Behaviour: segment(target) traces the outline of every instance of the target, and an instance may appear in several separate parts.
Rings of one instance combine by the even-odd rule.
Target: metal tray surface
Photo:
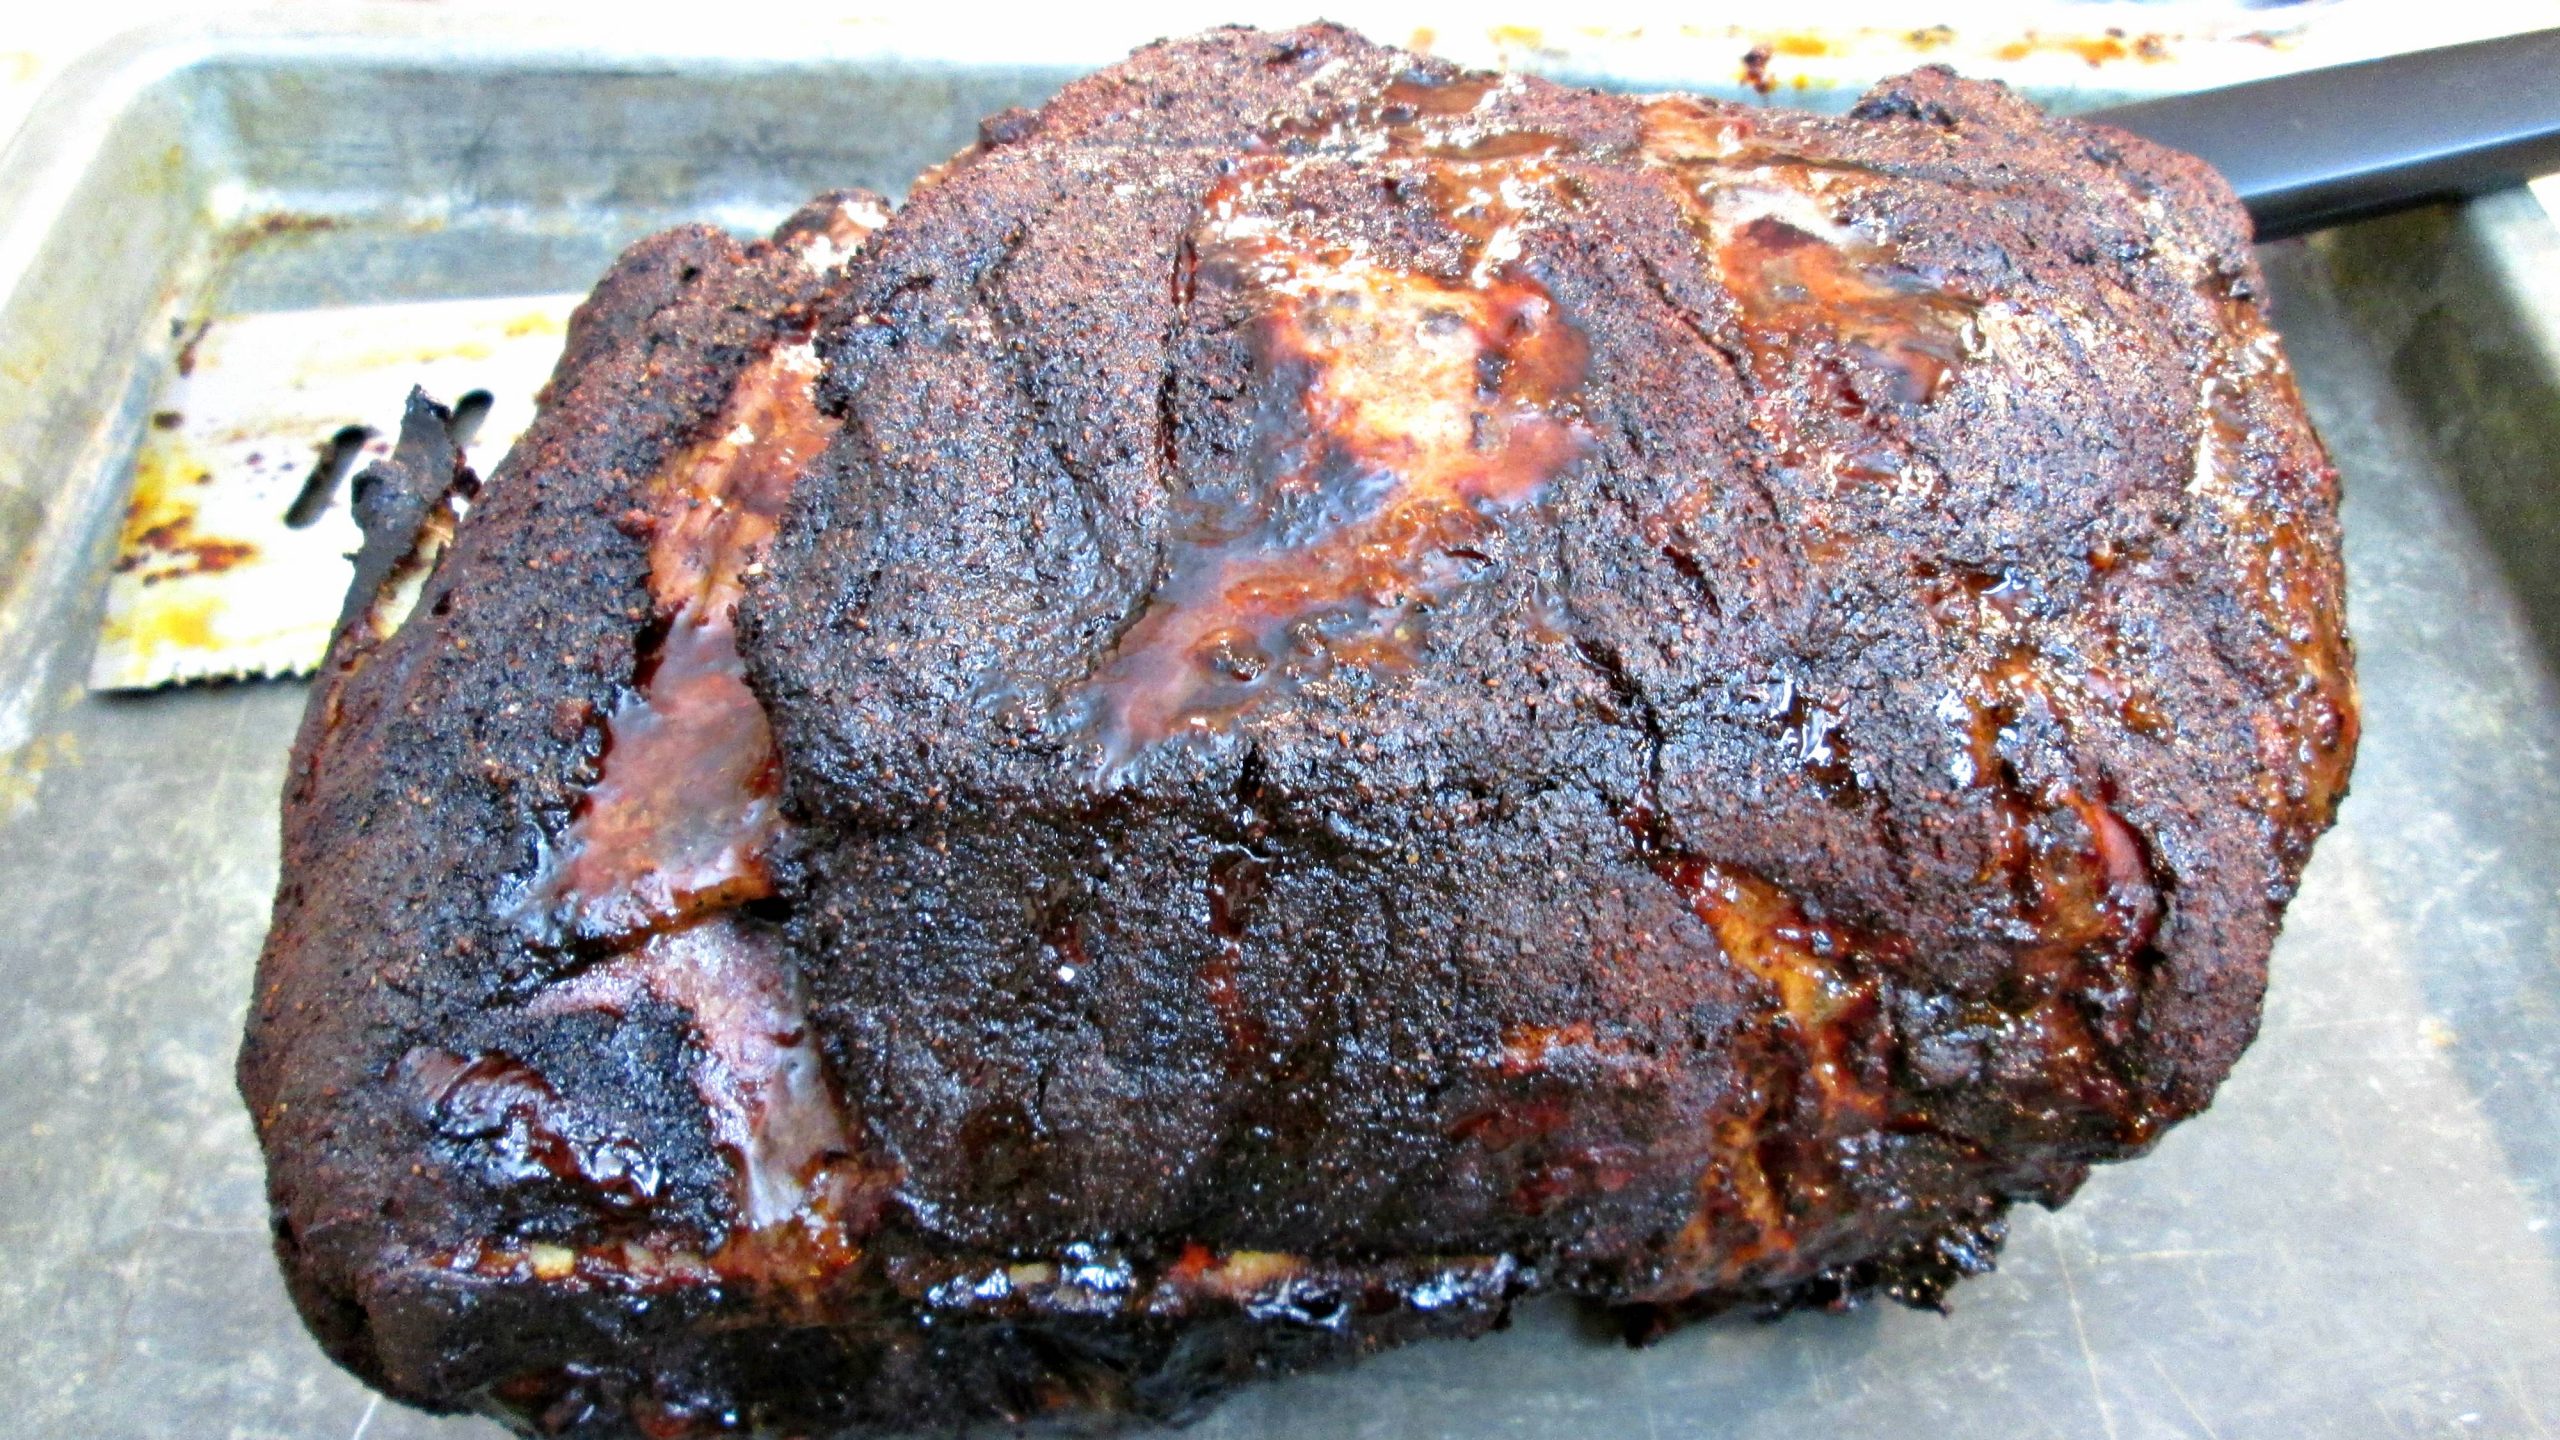
[[[1506,1333],[1244,1391],[1191,1432],[1198,1436],[1890,1436],[2252,1437],[2548,1434],[2560,1419],[2560,595],[2560,230],[2521,192],[2267,248],[2282,330],[2348,489],[2348,556],[2369,726],[2354,792],[2291,912],[2262,1034],[2213,1107],[2137,1164],[2100,1172],[2066,1211],[2020,1213],[1998,1272],[1957,1289],[1947,1318],[1878,1305],[1848,1315],[1717,1321],[1632,1352],[1541,1303]],[[251,34],[119,53],[72,74],[0,169],[0,899],[0,1335],[9,1431],[28,1435],[462,1437],[496,1432],[379,1402],[325,1361],[294,1320],[268,1253],[261,1168],[229,1069],[276,868],[276,797],[303,687],[260,683],[101,699],[81,689],[128,460],[171,357],[171,322],[222,311],[583,288],[629,238],[682,218],[757,226],[825,184],[898,185],[967,139],[979,114],[1036,97],[1083,64],[967,64],[892,54],[681,61],[413,43],[327,44]]]

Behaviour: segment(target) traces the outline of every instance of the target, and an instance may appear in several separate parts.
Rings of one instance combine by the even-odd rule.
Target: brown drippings
[[[1741,82],[1763,97],[1771,96],[1777,85],[1770,73],[1770,67],[1775,58],[1775,51],[1767,45],[1756,45],[1745,52],[1742,58],[1740,76]]]
[[[1993,50],[1994,59],[2013,63],[2046,53],[2076,56],[2093,69],[2131,58],[2152,64],[2172,58],[2168,36],[2154,32],[2133,36],[2122,29],[2111,27],[2098,34],[2049,35],[2032,31]]]
[[[219,574],[257,557],[257,547],[249,542],[196,537],[175,529],[158,529],[146,533],[141,542],[151,550],[120,557],[114,568],[121,574],[142,569],[141,584],[150,585],[187,575]]]
[[[660,1175],[654,1161],[634,1142],[618,1135],[588,1135],[551,1084],[531,1066],[513,1056],[492,1052],[466,1059],[436,1048],[412,1051],[403,1063],[426,1107],[430,1125],[445,1139],[466,1143],[509,1184],[548,1180],[568,1185],[590,1203],[620,1215],[648,1209],[658,1198]]]
[[[778,347],[739,378],[714,436],[669,466],[656,499],[649,588],[666,627],[636,687],[609,717],[601,773],[536,886],[530,908],[547,925],[587,942],[634,935],[771,894],[763,858],[780,831],[778,766],[765,713],[745,684],[733,613],[746,576],[772,536],[798,471],[822,450],[834,427],[814,409],[815,358],[806,345]]]
[[[188,489],[210,482],[211,470],[173,444],[148,447],[137,460],[133,491],[122,526],[114,568],[118,574],[138,574],[139,582],[146,586],[197,574],[219,574],[258,557],[254,543],[209,534],[198,528],[196,501]]]
[[[201,346],[208,334],[212,321],[210,316],[195,319],[191,325],[183,319],[173,318],[170,323],[172,339],[179,343],[173,358],[173,366],[180,377],[191,377],[197,365]]]
[[[1435,123],[1470,114],[1495,82],[1475,78],[1435,85],[1400,79],[1372,109],[1287,138],[1303,146],[1384,147],[1392,183],[1417,185],[1466,256],[1457,274],[1432,274],[1378,263],[1359,237],[1325,233],[1323,218],[1289,208],[1289,182],[1303,160],[1267,154],[1248,161],[1211,193],[1191,240],[1190,301],[1251,315],[1253,447],[1239,482],[1184,503],[1172,525],[1164,576],[1138,621],[1081,690],[1084,731],[1099,742],[1106,776],[1146,747],[1180,734],[1221,731],[1258,704],[1346,665],[1392,670],[1419,658],[1427,613],[1489,569],[1503,515],[1525,505],[1588,445],[1572,400],[1588,364],[1585,340],[1517,259],[1525,234],[1562,200],[1546,141]]]

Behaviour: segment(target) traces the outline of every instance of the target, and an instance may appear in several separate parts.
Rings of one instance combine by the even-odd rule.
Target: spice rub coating
[[[2011,1203],[2052,1203],[2202,1107],[2252,1035],[2280,911],[2344,789],[2356,724],[2330,472],[2268,328],[2243,212],[2202,164],[1933,69],[1885,82],[1842,119],[1470,74],[1323,26],[1168,42],[999,117],[896,212],[833,196],[754,247],[686,230],[635,247],[581,312],[538,424],[475,497],[426,409],[377,484],[370,574],[425,574],[392,608],[355,596],[295,752],[283,882],[243,1062],[297,1299],[331,1353],[391,1393],[553,1434],[852,1433],[997,1421],[1179,1418],[1241,1379],[1495,1325],[1522,1294],[1559,1289],[1616,1309],[1634,1331],[1718,1307],[1935,1299],[1992,1260]]]

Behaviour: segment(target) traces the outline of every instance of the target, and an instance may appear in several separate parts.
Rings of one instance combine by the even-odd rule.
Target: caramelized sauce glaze
[[[1812,696],[1789,676],[1781,675],[1774,701],[1774,717],[1778,725],[1781,755],[1803,774],[1816,792],[1839,806],[1854,807],[1868,795],[1871,783],[1843,732],[1841,715]]]
[[[740,1281],[765,1304],[822,1319],[826,1280],[853,1265],[892,1178],[866,1171],[777,934],[738,908],[774,894],[768,854],[783,834],[777,756],[763,707],[746,685],[734,627],[736,605],[777,528],[798,474],[826,448],[835,428],[813,405],[818,362],[807,342],[778,344],[742,371],[708,437],[668,462],[650,495],[647,589],[655,612],[631,691],[608,716],[598,773],[559,842],[547,851],[517,918],[536,943],[577,942],[603,958],[534,996],[530,1014],[625,1013],[644,996],[683,1012],[693,1033],[693,1083],[716,1145],[732,1163],[736,1224],[707,1257],[688,1236],[616,1241],[584,1247],[478,1248],[451,1261],[484,1274],[528,1273],[549,1283],[600,1283],[624,1288]],[[824,227],[793,241],[810,269],[832,269],[884,217],[846,207]]]
[[[1855,353],[1892,376],[1892,397],[1907,405],[1937,399],[1975,343],[1968,328],[1974,305],[1936,291],[1917,276],[1889,264],[1883,246],[1807,229],[1774,213],[1752,213],[1749,201],[1730,203],[1701,194],[1708,207],[1720,278],[1739,304],[1755,353],[1774,364],[1818,330],[1833,333]]]
[[[1159,586],[1076,698],[1106,774],[1175,735],[1220,732],[1269,699],[1349,665],[1391,671],[1420,658],[1430,615],[1495,565],[1504,524],[1589,446],[1574,400],[1590,363],[1583,338],[1522,258],[1524,238],[1569,197],[1554,137],[1482,123],[1490,77],[1434,84],[1408,77],[1351,114],[1276,130],[1208,196],[1177,294],[1247,315],[1252,445],[1232,494],[1204,486],[1178,504]],[[826,429],[779,360],[740,383],[733,423],[680,467],[659,513],[650,588],[668,628],[636,696],[612,717],[603,773],[567,837],[549,892],[579,933],[633,947],[544,999],[559,1008],[604,1007],[643,991],[693,1014],[703,1051],[697,1082],[720,1143],[738,1158],[742,1229],[716,1257],[581,1255],[577,1264],[800,1279],[851,1262],[848,1221],[881,1187],[851,1167],[846,1123],[769,936],[719,912],[771,892],[762,857],[777,833],[770,735],[740,679],[729,619],[742,575]],[[1845,1141],[1928,1117],[1893,1113],[1883,991],[1908,944],[1820,920],[1775,885],[1742,869],[1658,848],[1651,816],[1630,819],[1656,870],[1771,1000],[1761,1043],[1798,1063],[1746,1109],[1718,1121],[1697,1213],[1675,1248],[1691,1262],[1737,1275],[1794,1249],[1794,1232],[1832,1201]],[[1695,235],[1734,306],[1762,387],[1774,391],[1810,356],[1838,354],[1883,377],[1892,403],[1924,406],[1943,396],[1975,349],[1977,302],[1949,292],[1825,210],[1831,167],[1754,146],[1748,122],[1668,101],[1648,112],[1646,154],[1673,174]],[[2065,1104],[2121,1113],[2128,1107],[2104,1054],[2133,1038],[2134,969],[2161,913],[2142,839],[2100,799],[2060,785],[2029,793],[2000,752],[2000,733],[2027,706],[2050,702],[2035,656],[1996,663],[1958,706],[1967,735],[1960,783],[1989,791],[2001,838],[1984,879],[2004,882],[2023,962],[1992,1023],[2042,1045]],[[2312,759],[2352,749],[2354,719],[2332,597],[2309,583],[2301,538],[2248,502],[2244,423],[2229,396],[2275,363],[2239,318],[2231,354],[2207,378],[2194,490],[2222,505],[2264,605],[2303,663]],[[1219,1300],[1275,1304],[1307,1262],[1257,1251],[1218,1256],[1195,1244],[1148,1284],[1132,1269],[1030,1262],[912,1287],[935,1302],[1009,1313],[1107,1292],[1140,1309]],[[1391,265],[1287,204],[1296,165],[1338,152],[1363,155],[1427,203],[1463,258],[1443,273]],[[548,1173],[585,1173],[573,1147],[536,1134],[547,1089],[492,1062],[459,1062],[438,1093],[470,1135],[524,1134],[514,1149]],[[1220,942],[1202,977],[1238,1065],[1267,1043],[1236,985],[1245,907],[1263,882],[1257,861],[1224,856],[1210,876],[1211,929]],[[1792,693],[1778,717],[1799,764],[1829,794],[1860,784],[1831,713]],[[1587,1025],[1508,1035],[1498,1065],[1518,1079],[1594,1042]],[[1563,1123],[1534,1104],[1478,1126],[1488,1147],[1533,1143]],[[1851,480],[1894,474],[1889,447],[1833,444],[1826,465]],[[2315,763],[2294,804],[2323,811],[2336,786]],[[1845,384],[1832,417],[1855,429],[1874,417]],[[1967,590],[1983,606],[2008,604],[1996,580]],[[493,1251],[480,1264],[558,1263]],[[1533,1176],[1523,1207],[1550,1202]]]
[[[2360,715],[2344,622],[2343,599],[2326,561],[2309,542],[2290,495],[2330,483],[2328,477],[2279,474],[2251,449],[2247,394],[2267,386],[2286,397],[2276,413],[2299,414],[2293,380],[2275,340],[2252,305],[2221,283],[2207,289],[2221,319],[2222,343],[2200,379],[2198,435],[2190,494],[2206,504],[2219,521],[2241,576],[2240,596],[2291,657],[2296,673],[2276,702],[2291,715],[2292,724],[2262,723],[2260,739],[2265,778],[2261,806],[2287,827],[2298,850],[2307,850],[2312,833],[2329,821],[2343,792],[2360,733]]]
[[[1883,1012],[1886,979],[1908,962],[1908,941],[1820,919],[1773,883],[1748,871],[1670,846],[1651,808],[1640,806],[1624,818],[1627,828],[1650,865],[1687,903],[1731,963],[1764,986],[1769,1000],[1760,1032],[1741,1041],[1745,1052],[1766,1057],[1743,1065],[1770,1078],[1716,1124],[1691,1219],[1672,1243],[1670,1259],[1687,1276],[1704,1270],[1727,1282],[1785,1260],[1796,1251],[1798,1230],[1818,1226],[1846,1200],[1841,1183],[1844,1158],[1860,1135],[1927,1122],[1896,1111],[1891,1084],[1894,1039]],[[1675,1293],[1690,1284],[1685,1277],[1668,1286]]]
[[[640,681],[608,718],[600,773],[534,888],[532,907],[563,933],[589,943],[624,939],[772,894],[764,857],[780,831],[778,765],[763,708],[747,688],[734,630],[734,610],[749,570],[771,539],[797,473],[824,448],[835,427],[814,409],[815,355],[806,344],[781,346],[751,366],[734,387],[714,435],[668,467],[655,500],[648,586],[665,633],[643,660]]]
[[[769,931],[731,916],[715,916],[675,932],[651,937],[629,952],[549,989],[534,1002],[536,1014],[596,1010],[623,1013],[643,994],[688,1012],[699,1048],[694,1077],[714,1138],[740,1168],[740,1221],[751,1232],[811,1223],[844,1209],[853,1153],[845,1116],[826,1075],[824,1058],[806,1020],[804,1000],[782,960],[778,938]]]
[[[1186,299],[1249,316],[1251,445],[1244,476],[1221,493],[1201,476],[1172,525],[1162,577],[1137,621],[1076,695],[1083,733],[1098,744],[1106,778],[1146,748],[1181,734],[1222,732],[1255,707],[1346,665],[1392,671],[1419,658],[1430,613],[1492,568],[1503,521],[1588,448],[1574,400],[1589,361],[1584,339],[1520,258],[1524,237],[1565,198],[1548,139],[1448,122],[1471,114],[1494,82],[1471,80],[1438,85],[1398,80],[1373,108],[1274,136],[1272,152],[1248,157],[1209,194],[1189,242],[1194,261]],[[1453,273],[1430,273],[1380,262],[1364,242],[1288,205],[1303,151],[1372,153],[1388,187],[1422,194],[1465,258]]]
[[[797,474],[824,449],[834,427],[814,410],[815,355],[806,343],[778,346],[741,375],[711,437],[667,468],[655,500],[649,588],[667,630],[646,658],[638,688],[610,717],[602,767],[548,873],[545,893],[578,937],[621,945],[621,954],[538,997],[537,1010],[622,1009],[640,991],[687,1012],[699,1047],[695,1079],[716,1142],[736,1167],[737,1230],[707,1262],[719,1274],[804,1288],[849,1264],[880,1188],[854,1166],[849,1130],[777,939],[729,912],[773,892],[765,857],[781,832],[778,765],[765,712],[745,684],[733,616],[746,579],[773,535]]]
[[[2005,995],[1976,1021],[2010,1049],[2032,1050],[2043,1058],[2031,1069],[2051,1090],[2046,1100],[2056,1111],[2110,1117],[2124,1143],[2138,1143],[2158,1123],[2135,1100],[2108,1056],[2135,1043],[2141,990],[2163,906],[2145,842],[2112,808],[2102,780],[2027,780],[2003,748],[2015,731],[2031,722],[2056,727],[2066,740],[2091,710],[2123,712],[2129,700],[2094,666],[2068,670],[2030,642],[2003,596],[2013,585],[1974,577],[1940,600],[1954,610],[1945,619],[1989,640],[1989,657],[1963,691],[1941,699],[1939,717],[1957,732],[1950,779],[1979,796],[1988,813],[1991,839],[1979,876],[1987,897],[1976,922],[1985,935],[2004,937],[2014,957]]]
[[[1776,1001],[1763,1042],[1781,1079],[1755,1111],[1720,1121],[1706,1181],[1725,1193],[1710,1192],[1674,1244],[1675,1255],[1731,1278],[1795,1251],[1798,1227],[1818,1227],[1838,1206],[1838,1169],[1852,1139],[1880,1128],[1889,1119],[1878,971],[1894,958],[1896,942],[1813,920],[1776,886],[1748,872],[1694,857],[1663,857],[1656,866],[1712,932],[1728,958],[1769,987]]]
[[[604,768],[555,859],[546,896],[570,933],[582,940],[618,940],[766,896],[773,891],[763,858],[780,829],[777,762],[764,712],[748,690],[728,618],[706,619],[687,609],[667,633],[648,682],[611,712]]]
[[[1952,292],[1928,273],[1903,262],[1895,245],[1866,235],[1834,218],[1830,196],[1861,184],[1866,173],[1858,164],[1792,154],[1762,141],[1750,117],[1722,112],[1689,98],[1665,98],[1646,105],[1642,157],[1667,177],[1692,235],[1732,304],[1756,387],[1753,428],[1770,438],[1782,464],[1845,484],[1899,480],[1910,466],[1903,445],[1867,396],[1887,406],[1924,407],[1939,399],[1981,347],[1978,300]]]
[[[1765,985],[1771,1000],[1758,1045],[1774,1078],[1753,1104],[1718,1121],[1695,1212],[1672,1248],[1676,1263],[1730,1280],[1794,1253],[1797,1235],[1853,1201],[1847,1186],[1859,1137],[1881,1131],[1944,1131],[1940,1120],[1894,1084],[1894,1066],[1910,1063],[1887,1015],[1888,985],[1910,963],[1907,939],[1822,919],[1765,877],[1669,846],[1653,813],[1640,806],[1626,822],[1656,872],[1684,898],[1730,962]],[[2105,1124],[2119,1143],[2139,1144],[2158,1123],[2134,1101],[2110,1057],[2135,1041],[2142,964],[2161,912],[2144,841],[2106,805],[2063,786],[2030,795],[1998,752],[1999,734],[2015,700],[1971,709],[1974,783],[1991,792],[1997,842],[1985,876],[2001,898],[1983,924],[2013,951],[2012,976],[2000,994],[1972,1007],[1963,1023],[2003,1052],[2033,1052],[2036,1060],[2001,1067],[2033,1078],[1996,1080],[1978,1069],[1935,1081],[2038,1085],[2058,1124]],[[1986,683],[2004,696],[2033,672],[2023,664]]]

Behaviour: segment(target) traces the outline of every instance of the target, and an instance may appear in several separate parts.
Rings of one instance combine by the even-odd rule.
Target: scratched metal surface
[[[1973,1435],[2265,1437],[2544,1433],[2560,1421],[2560,665],[2560,234],[2520,194],[2268,249],[2283,329],[2350,492],[2348,548],[2369,726],[2353,795],[2291,912],[2263,1034],[2213,1108],[2140,1163],[2102,1172],[2065,1212],[2020,1214],[1998,1273],[1960,1288],[1949,1318],[1891,1309],[1702,1325],[1640,1353],[1585,1333],[1565,1309],[1530,1306],[1510,1332],[1241,1393],[1192,1433],[1212,1437]],[[531,293],[586,284],[628,237],[691,213],[754,224],[821,183],[897,184],[964,138],[975,116],[1053,84],[1054,71],[843,60],[823,66],[583,66],[495,55],[453,66],[252,48],[198,55],[123,90],[98,82],[96,127],[38,249],[0,254],[50,282],[9,300],[0,363],[36,355],[41,404],[0,413],[15,459],[55,477],[0,522],[0,805],[0,1380],[13,1434],[118,1436],[468,1437],[496,1432],[375,1402],[302,1337],[266,1253],[260,1170],[229,1066],[275,871],[275,798],[302,688],[251,684],[108,700],[78,689],[118,503],[112,480],[152,402],[171,316],[377,298]],[[0,163],[0,214],[43,189],[16,151]],[[334,227],[222,228],[265,207],[328,215]]]

